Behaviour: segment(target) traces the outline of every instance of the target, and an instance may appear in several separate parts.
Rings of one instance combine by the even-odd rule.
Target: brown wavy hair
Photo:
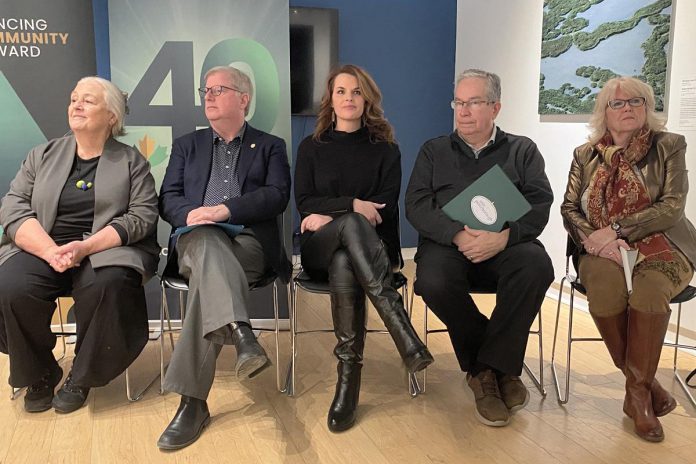
[[[384,112],[382,108],[382,95],[376,83],[366,71],[357,65],[345,64],[332,70],[328,77],[324,95],[323,95],[313,135],[315,141],[319,142],[322,134],[333,127],[333,119],[334,113],[332,105],[332,97],[335,79],[340,74],[347,74],[353,76],[357,79],[359,88],[365,101],[362,118],[362,125],[367,127],[370,135],[370,139],[373,143],[382,142],[395,143],[394,132],[393,128],[384,116]]]

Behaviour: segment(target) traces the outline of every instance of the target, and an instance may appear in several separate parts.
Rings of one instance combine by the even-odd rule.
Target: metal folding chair
[[[328,295],[330,291],[328,282],[313,280],[305,271],[302,270],[291,280],[291,286],[290,326],[291,340],[291,357],[288,369],[284,392],[289,396],[294,396],[295,390],[297,346],[297,336],[312,333],[334,333],[334,328],[328,328],[301,330],[297,329],[298,322],[297,309],[297,294],[299,289],[310,293]],[[408,300],[408,280],[399,270],[393,274],[393,281],[395,289],[401,289],[404,306],[410,320],[410,306]],[[385,329],[368,329],[366,333],[374,333],[389,334]],[[409,374],[409,383],[413,382],[415,378],[415,374]]]
[[[597,341],[603,341],[602,337],[575,337],[572,332],[573,326],[574,303],[575,291],[585,296],[586,290],[578,276],[570,272],[571,258],[575,268],[577,263],[578,250],[572,239],[568,236],[566,251],[566,272],[560,283],[553,342],[552,347],[551,366],[555,390],[559,404],[566,404],[569,400],[572,344],[576,342]],[[689,285],[671,300],[669,304],[677,304],[677,321],[675,339],[674,343],[665,341],[663,346],[674,347],[673,370],[675,378],[694,407],[696,407],[696,400],[678,370],[678,365],[677,361],[678,349],[685,349],[696,350],[696,346],[680,343],[680,338],[682,303],[692,300],[696,297],[696,287]],[[555,357],[559,326],[563,289],[566,281],[570,287],[568,310],[567,348],[566,361],[565,384],[564,392],[562,393],[558,376]]]
[[[543,379],[544,368],[543,347],[542,314],[541,310],[537,316],[537,328],[529,331],[530,335],[536,335],[538,339],[539,367],[539,373],[538,378],[525,361],[523,367],[537,389],[544,398],[547,394],[544,386]],[[447,328],[433,329],[429,328],[428,321],[428,315],[431,309],[424,303],[424,343],[428,346],[428,335],[435,333],[443,333],[447,332]],[[411,387],[413,396],[426,392],[427,374],[427,368],[423,372],[423,381],[422,386],[416,381],[412,383]],[[496,294],[495,288],[472,287],[469,294]],[[413,304],[413,296],[411,302]]]

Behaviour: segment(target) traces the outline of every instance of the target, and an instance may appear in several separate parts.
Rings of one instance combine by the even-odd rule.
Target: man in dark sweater
[[[420,150],[406,193],[406,216],[419,233],[415,291],[446,325],[459,363],[475,396],[477,418],[486,425],[503,426],[509,423],[511,413],[524,407],[529,399],[529,393],[520,379],[529,331],[553,277],[551,260],[537,238],[547,223],[553,198],[551,187],[544,171],[544,161],[535,144],[528,138],[505,133],[493,123],[500,110],[500,78],[492,73],[473,69],[462,72],[457,79],[452,106],[455,112],[456,129],[452,134],[427,141]],[[508,221],[499,233],[474,229],[447,216],[441,208],[494,165],[499,165],[530,204],[532,209],[516,221]],[[490,319],[480,313],[469,292],[472,287],[497,289],[497,302]]]

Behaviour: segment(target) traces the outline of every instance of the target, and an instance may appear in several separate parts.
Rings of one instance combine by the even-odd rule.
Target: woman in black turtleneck
[[[409,371],[416,372],[423,369],[434,360],[415,332],[407,316],[401,297],[392,285],[392,268],[402,265],[398,229],[398,201],[401,180],[400,153],[394,139],[392,126],[384,119],[379,88],[367,72],[355,65],[344,65],[330,74],[313,135],[303,140],[299,147],[295,173],[295,202],[301,215],[301,253],[303,269],[314,279],[328,280],[331,293],[331,306],[335,332],[338,342],[334,352],[338,359],[338,378],[335,396],[328,414],[328,428],[335,433],[350,428],[354,422],[359,393],[366,320],[365,295],[370,299],[381,317]]]

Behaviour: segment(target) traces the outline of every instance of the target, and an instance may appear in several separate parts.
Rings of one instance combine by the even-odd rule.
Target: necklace
[[[86,191],[94,187],[94,182],[88,179],[82,179],[81,172],[83,162],[78,156],[76,160],[76,176],[78,179],[75,185],[76,188],[83,191]],[[89,175],[89,173],[86,174]]]

